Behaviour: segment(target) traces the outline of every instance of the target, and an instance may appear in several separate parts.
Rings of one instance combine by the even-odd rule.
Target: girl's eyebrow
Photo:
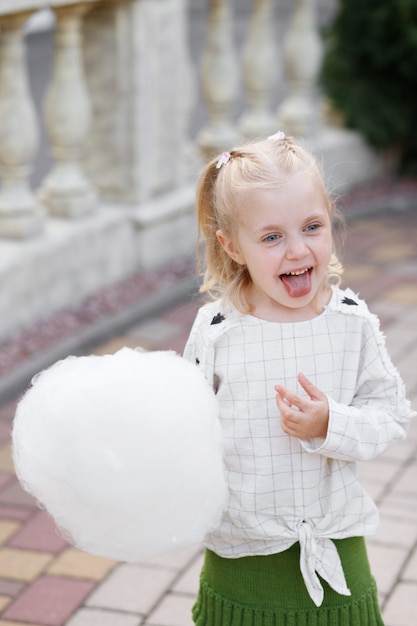
[[[324,215],[325,217],[325,212],[320,212],[322,213],[315,213],[306,217],[306,219],[301,223],[304,224],[317,220],[323,219]],[[276,223],[274,224],[268,224],[264,226],[262,226],[259,230],[260,232],[264,232],[272,230],[279,230],[283,227]]]
[[[283,228],[276,224],[272,224],[270,225],[266,225],[260,228],[260,232],[264,232],[272,230],[281,230],[279,229]]]

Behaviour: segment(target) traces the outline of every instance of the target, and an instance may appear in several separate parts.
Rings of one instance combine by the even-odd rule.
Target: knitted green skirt
[[[352,596],[340,596],[323,579],[324,599],[321,607],[316,607],[306,589],[299,566],[300,550],[298,542],[286,551],[269,556],[252,556],[226,560],[207,549],[201,575],[199,595],[193,609],[193,621],[198,626],[384,626],[379,608],[375,582],[371,574],[364,539],[359,537],[334,541],[341,559],[346,580]]]

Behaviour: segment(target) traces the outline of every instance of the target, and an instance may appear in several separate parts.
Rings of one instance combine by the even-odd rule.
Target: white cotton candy
[[[135,561],[199,542],[219,521],[227,497],[223,468],[221,438],[216,397],[197,367],[173,352],[143,352],[125,348],[113,355],[70,357],[57,363],[37,376],[18,405],[13,428],[13,450],[16,472],[22,484],[54,518],[58,526],[74,545],[88,552],[120,560]]]

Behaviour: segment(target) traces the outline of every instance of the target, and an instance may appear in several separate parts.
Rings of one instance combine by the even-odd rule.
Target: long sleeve
[[[329,408],[329,425],[326,439],[302,442],[304,449],[309,452],[319,453],[328,457],[341,460],[369,460],[379,455],[391,444],[406,437],[411,418],[415,415],[405,395],[404,385],[398,372],[393,365],[386,350],[385,341],[376,319],[370,316],[369,319],[364,319],[363,332],[363,341],[360,358],[360,369],[358,373],[356,389],[351,403],[347,405],[328,396]]]

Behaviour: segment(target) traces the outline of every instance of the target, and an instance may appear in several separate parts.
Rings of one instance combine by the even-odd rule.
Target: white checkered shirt
[[[316,571],[339,593],[349,595],[339,557],[332,539],[373,534],[378,526],[378,513],[375,505],[358,480],[356,461],[373,458],[384,451],[390,444],[405,437],[413,411],[405,397],[404,386],[387,353],[378,320],[352,291],[333,288],[333,295],[324,312],[311,320],[294,323],[276,323],[241,314],[214,301],[199,310],[183,356],[199,365],[209,382],[216,389],[221,409],[220,418],[224,436],[224,458],[229,491],[228,502],[220,525],[206,537],[206,546],[222,556],[232,558],[251,555],[265,555],[282,552],[299,540],[301,548],[300,566],[309,593],[316,604],[321,605],[324,593]],[[286,435],[281,428],[274,387],[278,383],[303,395],[296,377],[301,370],[328,398],[330,414],[327,438],[303,441]]]

